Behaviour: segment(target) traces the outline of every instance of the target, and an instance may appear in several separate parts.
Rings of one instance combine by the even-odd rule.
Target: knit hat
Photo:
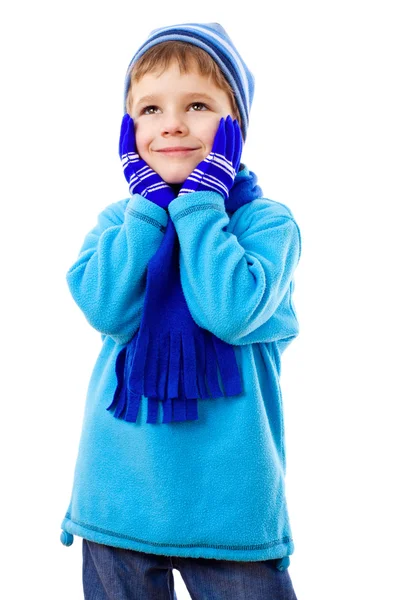
[[[217,23],[202,24],[190,23],[169,26],[153,30],[147,39],[134,55],[127,70],[125,82],[124,97],[124,112],[126,112],[126,100],[130,85],[130,74],[133,64],[150,48],[160,43],[173,40],[187,42],[196,46],[206,51],[218,65],[226,78],[233,91],[236,103],[239,110],[242,122],[242,132],[245,141],[249,119],[249,115],[254,93],[254,76],[246,65],[223,27]]]

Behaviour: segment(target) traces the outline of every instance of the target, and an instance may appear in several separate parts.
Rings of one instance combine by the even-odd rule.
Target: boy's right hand
[[[173,189],[154,171],[149,166],[139,155],[136,151],[134,121],[127,112],[122,120],[119,144],[119,153],[122,163],[124,174],[126,179],[129,184],[129,189],[131,194],[137,193],[165,209],[175,197]]]

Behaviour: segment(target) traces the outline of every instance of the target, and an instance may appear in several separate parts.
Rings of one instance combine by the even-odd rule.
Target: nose
[[[162,116],[161,129],[161,134],[164,136],[177,135],[175,136],[188,135],[188,127],[185,119],[183,115],[178,111],[165,111]]]

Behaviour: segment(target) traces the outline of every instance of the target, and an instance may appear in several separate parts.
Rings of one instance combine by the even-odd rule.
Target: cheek
[[[215,132],[211,132],[206,138],[206,143],[205,141],[206,149],[206,155],[210,153],[213,145]]]
[[[199,139],[203,144],[205,151],[204,150],[205,157],[210,153],[212,148],[216,132],[219,124],[219,120],[214,120],[214,121],[204,124],[205,125],[199,129],[198,135]]]
[[[142,156],[147,153],[148,148],[150,144],[150,137],[147,133],[141,126],[137,126],[135,130],[135,141],[137,152]]]

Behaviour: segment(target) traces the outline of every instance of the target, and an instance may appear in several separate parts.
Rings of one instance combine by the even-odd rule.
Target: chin
[[[186,177],[184,178],[173,178],[165,179],[165,182],[169,185],[179,185],[183,184],[186,179]]]
[[[181,172],[175,173],[167,173],[164,178],[164,175],[161,175],[165,182],[172,185],[176,185],[181,184],[185,181],[192,171],[188,172],[187,170],[186,172],[179,173]]]

